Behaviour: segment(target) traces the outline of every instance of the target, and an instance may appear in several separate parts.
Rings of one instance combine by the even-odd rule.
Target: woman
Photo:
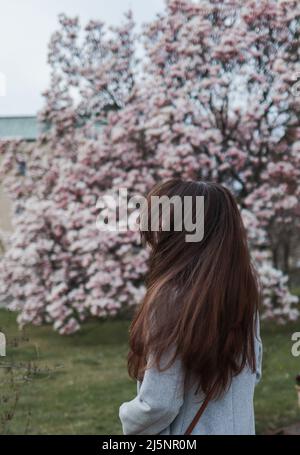
[[[196,202],[197,196],[204,196],[204,235],[201,241],[186,242],[186,229],[175,230],[175,210],[172,211],[173,221],[168,231],[163,229],[164,214],[160,214],[160,230],[141,232],[143,240],[151,248],[146,295],[132,323],[130,333],[130,351],[128,357],[128,367],[130,376],[138,381],[137,396],[132,400],[121,405],[119,414],[124,434],[171,435],[194,434],[255,434],[253,399],[255,385],[261,376],[262,347],[259,332],[258,312],[260,300],[260,294],[255,272],[251,264],[245,230],[237,205],[230,191],[220,184],[188,181],[176,179],[155,186],[147,197],[148,207],[147,214],[149,227],[151,223],[153,196],[179,197],[183,203],[191,196],[193,222],[197,218]]]

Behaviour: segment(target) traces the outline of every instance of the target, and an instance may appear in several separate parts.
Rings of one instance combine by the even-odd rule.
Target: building
[[[48,127],[40,123],[37,116],[31,115],[33,116],[0,116],[0,140],[12,140],[19,139],[26,142],[29,149],[37,139],[40,133],[47,131]],[[11,206],[10,201],[6,193],[4,192],[0,181],[0,230],[7,232],[12,230],[11,221]],[[103,121],[97,120],[94,122],[95,133],[97,136],[103,125]],[[22,167],[20,169],[20,176],[26,172],[26,163],[21,163]],[[84,115],[78,125],[79,128],[86,122],[88,117]],[[0,255],[1,253],[1,244],[0,246]]]
[[[41,128],[38,122],[37,116],[0,116],[0,140],[9,140],[20,139],[25,140],[29,144],[35,141],[41,130]],[[9,199],[0,184],[0,229],[7,232],[12,230],[11,221],[11,205]]]
[[[34,142],[41,130],[41,127],[36,116],[0,116],[0,140],[15,139],[21,139],[30,142]]]

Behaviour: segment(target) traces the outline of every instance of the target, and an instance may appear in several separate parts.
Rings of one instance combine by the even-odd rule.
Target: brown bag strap
[[[210,401],[213,394],[215,390],[217,383],[218,382],[216,382],[206,396],[204,400],[199,409],[195,415],[193,419],[188,427],[185,432],[184,435],[190,435],[192,432],[197,423],[200,419]]]

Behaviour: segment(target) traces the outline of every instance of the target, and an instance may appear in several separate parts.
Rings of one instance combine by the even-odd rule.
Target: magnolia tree
[[[90,316],[107,316],[140,301],[143,294],[143,278],[147,268],[147,253],[140,247],[138,233],[129,230],[122,232],[99,231],[96,226],[97,202],[110,191],[126,188],[129,196],[146,193],[156,181],[173,177],[212,180],[226,184],[236,194],[248,230],[251,249],[263,285],[265,317],[282,321],[296,318],[299,312],[293,307],[297,299],[289,293],[286,277],[278,267],[278,245],[284,245],[285,257],[288,265],[288,244],[299,228],[300,135],[298,94],[295,85],[300,72],[299,55],[300,7],[296,1],[256,1],[200,2],[169,0],[162,14],[144,28],[141,35],[144,48],[143,61],[138,64],[135,58],[135,39],[131,14],[127,14],[124,24],[107,32],[102,23],[91,21],[82,33],[78,20],[60,16],[60,29],[50,41],[51,86],[45,94],[46,104],[41,116],[45,128],[31,152],[24,154],[21,144],[2,144],[2,177],[13,201],[14,231],[1,264],[2,292],[12,297],[11,308],[18,310],[20,324],[50,322],[61,333],[70,333],[78,329],[81,322]]]
[[[15,228],[1,265],[2,293],[13,297],[10,307],[20,311],[19,320],[20,324],[51,322],[60,333],[71,333],[78,329],[80,322],[90,315],[97,316],[114,315],[125,303],[134,304],[142,298],[142,276],[146,270],[146,253],[139,250],[137,233],[128,233],[122,237],[106,231],[102,236],[96,226],[97,200],[112,184],[111,167],[108,163],[111,152],[110,144],[99,138],[99,124],[106,123],[109,111],[123,108],[134,86],[133,64],[132,19],[130,13],[121,27],[111,30],[109,35],[105,34],[101,23],[91,22],[87,27],[82,41],[78,21],[60,16],[61,29],[51,39],[49,55],[52,71],[51,88],[45,93],[46,105],[41,115],[45,129],[32,150],[27,154],[25,175],[20,175],[20,163],[24,162],[24,144],[16,143],[2,144],[3,159],[2,170],[4,181],[13,201],[13,223]]]
[[[149,163],[148,170],[154,180],[179,176],[186,178],[215,180],[224,183],[234,191],[244,214],[253,253],[264,289],[264,317],[280,319],[297,318],[298,312],[292,306],[298,300],[288,292],[287,277],[277,268],[276,253],[278,245],[289,241],[299,228],[299,114],[299,101],[295,87],[295,78],[299,72],[299,31],[300,9],[296,2],[232,2],[202,2],[198,4],[192,2],[172,1],[167,3],[167,11],[146,27],[143,34],[146,56],[144,83],[138,86],[132,101],[122,110],[111,115],[110,131],[113,146],[112,167],[120,172],[117,185],[124,180],[121,174],[132,166],[124,152],[124,143],[137,162],[142,155]]]

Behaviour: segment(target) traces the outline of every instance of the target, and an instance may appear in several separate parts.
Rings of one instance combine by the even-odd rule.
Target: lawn
[[[136,389],[135,384],[128,379],[126,368],[128,321],[120,320],[88,323],[77,335],[62,337],[52,331],[51,327],[28,327],[23,334],[18,331],[14,314],[2,309],[0,313],[0,330],[5,333],[8,343],[7,356],[0,358],[0,405],[0,433],[19,434],[121,434],[121,428],[118,417],[118,408],[120,403],[133,397]],[[280,327],[268,324],[263,326],[262,334],[264,345],[264,363],[263,380],[257,389],[255,403],[256,410],[257,432],[262,433],[300,420],[300,411],[297,406],[294,376],[300,371],[300,358],[294,358],[291,354],[291,334],[296,331],[300,331],[300,325],[291,324]],[[14,400],[7,395],[19,396],[14,412]]]

